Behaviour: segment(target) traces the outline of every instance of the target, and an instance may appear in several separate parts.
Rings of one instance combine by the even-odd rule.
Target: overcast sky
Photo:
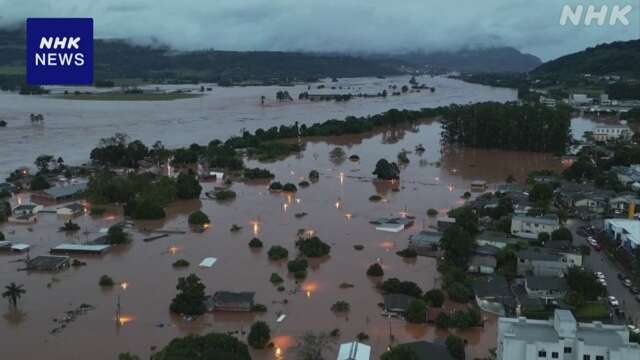
[[[23,24],[26,17],[94,17],[95,38],[129,38],[139,42],[146,42],[154,39],[180,49],[264,50],[339,51],[357,51],[394,52],[398,51],[455,49],[465,46],[509,45],[547,60],[604,42],[640,38],[640,0],[588,0],[582,1],[566,0],[171,0],[117,0],[105,1],[83,0],[0,0],[0,26]],[[631,25],[576,27],[572,25],[560,26],[558,21],[564,4],[622,5],[630,5],[634,8],[628,16]]]

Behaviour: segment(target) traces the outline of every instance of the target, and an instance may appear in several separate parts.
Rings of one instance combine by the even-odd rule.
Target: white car
[[[609,304],[614,307],[620,306],[619,305],[619,301],[613,296],[609,296],[608,299]]]
[[[598,281],[602,286],[607,287],[607,284],[605,279],[598,279]]]
[[[628,327],[630,333],[636,334],[640,333],[640,329],[634,325],[630,324],[626,326]]]
[[[605,279],[605,277],[604,273],[600,272],[596,272],[594,273],[598,279]]]

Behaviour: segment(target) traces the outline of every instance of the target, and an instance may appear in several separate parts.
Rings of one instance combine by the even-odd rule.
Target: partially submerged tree
[[[198,315],[203,314],[206,310],[204,300],[205,302],[205,286],[197,275],[192,274],[186,277],[179,277],[177,287],[178,293],[171,302],[170,311],[174,313],[189,315]]]
[[[388,162],[386,159],[380,159],[376,164],[373,174],[377,176],[378,179],[386,180],[390,180],[399,179],[400,170],[397,164]]]
[[[302,360],[325,360],[324,354],[328,352],[331,353],[335,345],[335,339],[327,333],[323,332],[316,333],[308,331],[297,339],[297,343],[295,350],[296,358]]]
[[[23,285],[19,285],[13,282],[12,281],[9,285],[5,286],[5,291],[2,293],[2,297],[8,299],[9,303],[15,308],[17,305],[18,301],[26,292]]]
[[[250,346],[256,349],[263,349],[267,345],[271,338],[270,333],[270,329],[268,325],[263,321],[257,321],[252,325],[247,339]]]
[[[161,350],[151,356],[151,360],[181,360],[185,359],[194,360],[210,360],[214,359],[227,360],[251,360],[248,346],[232,335],[215,333],[210,333],[204,336],[194,335],[190,335],[185,337],[173,339],[170,343]]]

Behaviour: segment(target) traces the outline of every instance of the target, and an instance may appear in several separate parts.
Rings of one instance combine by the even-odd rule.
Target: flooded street
[[[372,78],[341,79],[335,83],[330,80],[308,85],[298,85],[290,87],[268,86],[256,87],[218,87],[214,85],[202,97],[169,101],[102,101],[66,100],[43,96],[26,96],[13,93],[0,92],[0,118],[8,122],[8,126],[0,129],[0,145],[3,155],[0,159],[0,176],[5,177],[15,168],[25,165],[30,166],[39,154],[50,154],[63,157],[68,164],[79,164],[88,160],[89,153],[101,138],[112,136],[115,132],[123,132],[150,145],[159,139],[169,148],[197,143],[206,144],[213,139],[224,140],[233,135],[238,135],[242,129],[252,130],[297,122],[310,124],[334,118],[341,119],[347,116],[361,116],[380,113],[392,109],[414,109],[482,101],[507,101],[516,99],[516,90],[486,87],[446,78],[424,76],[416,78],[420,82],[437,88],[433,94],[428,90],[383,98],[356,98],[345,102],[323,101],[314,102],[297,100],[299,93],[306,91],[314,94],[331,93],[376,94],[394,85],[399,87],[408,83],[409,76],[382,79]],[[279,102],[274,99],[278,90],[287,90],[295,100],[291,102]],[[200,90],[198,85],[162,85],[163,89],[187,89]],[[44,124],[33,125],[30,120],[30,113],[43,114]],[[266,96],[265,106],[260,104],[260,96]],[[60,93],[63,89],[54,87],[51,92]]]
[[[20,300],[17,313],[4,302],[0,303],[0,335],[3,359],[52,357],[67,358],[115,359],[118,353],[129,351],[144,357],[167,344],[172,338],[190,333],[247,331],[256,319],[267,321],[276,348],[282,349],[281,359],[291,359],[296,337],[306,330],[325,331],[340,329],[339,343],[353,340],[360,331],[369,335],[375,358],[386,350],[391,333],[398,342],[443,339],[449,334],[430,325],[415,325],[381,316],[378,304],[383,300],[374,280],[364,275],[370,263],[382,262],[386,278],[415,281],[424,291],[440,285],[435,259],[422,257],[407,261],[394,253],[407,247],[408,237],[432,222],[426,216],[427,208],[437,208],[443,215],[450,207],[462,205],[461,196],[475,179],[487,179],[491,191],[510,174],[522,182],[529,171],[542,169],[561,170],[560,159],[549,154],[470,149],[441,149],[439,124],[434,123],[361,135],[309,140],[304,152],[270,164],[247,160],[247,166],[266,168],[276,175],[275,181],[297,183],[315,168],[321,173],[320,181],[293,194],[269,193],[266,183],[234,183],[231,188],[239,195],[233,202],[221,203],[203,197],[215,184],[205,182],[201,200],[177,203],[168,208],[165,221],[137,222],[131,230],[133,243],[114,248],[102,256],[75,256],[88,264],[53,274],[15,271],[25,265],[15,262],[23,255],[0,254],[0,284],[23,283],[27,292]],[[515,91],[483,87],[435,77],[436,94],[420,93],[382,99],[358,99],[345,103],[303,103],[261,106],[256,102],[261,92],[274,93],[277,88],[218,88],[199,99],[159,102],[126,103],[54,100],[0,93],[0,109],[11,125],[0,132],[3,154],[0,169],[6,173],[43,153],[51,153],[72,161],[83,161],[98,139],[120,131],[150,143],[159,139],[171,146],[226,138],[244,128],[251,129],[295,122],[312,123],[335,117],[378,113],[392,107],[414,108],[484,100],[509,100],[515,98]],[[256,292],[256,302],[268,306],[266,314],[208,314],[190,322],[169,314],[169,304],[176,292],[177,277],[196,273],[207,287],[207,295],[220,290]],[[100,237],[99,230],[122,220],[117,211],[94,217],[85,214],[75,220],[83,229],[70,237],[57,231],[65,219],[54,214],[40,213],[36,226],[0,224],[8,240],[32,244],[31,256],[44,254],[61,242],[83,242]],[[299,229],[311,230],[332,247],[330,257],[312,261],[307,279],[298,285],[287,271],[286,262],[269,262],[266,251],[273,245],[285,246],[293,259],[296,252],[294,244]],[[485,357],[496,344],[496,317],[485,314],[485,326],[457,333],[468,340],[467,352],[470,357]],[[374,181],[371,173],[380,157],[394,161],[402,149],[411,150],[419,143],[427,148],[422,155],[411,153],[398,183]],[[369,221],[381,216],[398,215],[404,211],[417,218],[413,228],[397,233],[377,232]],[[49,331],[59,326],[52,320],[85,303],[95,307],[53,336]],[[212,225],[203,234],[189,231],[186,216],[199,208],[211,217]],[[148,229],[184,230],[187,234],[176,234],[150,242],[143,242]],[[336,146],[342,146],[347,155],[358,154],[361,161],[331,162],[329,152]],[[129,286],[103,290],[97,284],[103,273]],[[338,299],[351,303],[349,315],[336,315],[329,309]],[[27,119],[30,112],[45,114],[44,128],[33,128]],[[284,278],[285,292],[279,292],[268,280],[274,271]],[[251,352],[254,359],[276,359],[275,348]],[[116,327],[115,314],[118,297],[128,322]],[[247,242],[256,235],[265,243],[262,250],[250,250]],[[219,258],[211,269],[196,266],[205,257]],[[174,269],[171,264],[182,257],[192,263],[187,269]],[[29,202],[29,194],[21,194],[12,202]],[[380,194],[384,201],[373,203],[367,199],[374,194]],[[277,311],[288,315],[282,323],[276,323]],[[233,223],[243,227],[239,232],[229,232]],[[353,288],[340,289],[340,283],[353,284]],[[293,216],[301,212],[309,213],[303,218]],[[359,252],[353,247],[360,244],[365,248]],[[346,80],[356,86],[358,79]]]

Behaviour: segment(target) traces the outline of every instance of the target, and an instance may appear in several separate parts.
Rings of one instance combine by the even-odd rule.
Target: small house
[[[70,263],[70,259],[68,256],[64,256],[42,255],[43,256],[38,256],[28,260],[26,263],[26,271],[49,272],[57,272],[65,269],[69,267]]]
[[[405,294],[385,294],[383,298],[384,298],[384,310],[389,313],[401,314],[405,314],[408,309],[410,304],[415,298]]]
[[[508,283],[503,276],[491,276],[489,277],[476,279],[472,285],[474,291],[477,304],[484,311],[504,316],[507,312],[507,308],[511,309],[515,309],[517,304],[514,296],[512,293]]]
[[[525,289],[529,297],[539,299],[545,303],[549,303],[565,297],[568,290],[568,286],[566,281],[564,278],[544,276],[525,276],[524,283]]]
[[[59,208],[56,211],[57,215],[66,216],[75,216],[83,213],[84,209],[83,205],[79,203],[72,203]]]
[[[239,292],[221,291],[217,291],[213,296],[208,307],[212,311],[235,312],[251,312],[254,305],[254,292]]]
[[[442,232],[448,228],[449,226],[454,225],[456,221],[455,218],[446,217],[442,217],[437,219],[436,223],[436,227],[438,231]]]
[[[410,235],[408,240],[408,248],[415,250],[419,255],[427,256],[435,253],[439,250],[440,246],[440,241],[442,234],[438,232],[428,231],[423,230],[416,234]]]
[[[487,182],[483,180],[473,180],[471,184],[471,191],[474,192],[483,192],[487,190]]]
[[[419,341],[416,342],[407,343],[399,344],[405,347],[411,349],[415,355],[415,360],[456,360],[451,354],[444,343],[435,342]]]
[[[492,274],[495,272],[497,264],[496,258],[494,256],[486,255],[475,255],[471,258],[468,270],[468,272],[472,273],[485,274]]]
[[[23,205],[19,205],[12,210],[12,215],[17,217],[20,216],[29,215],[29,216],[33,215],[37,215],[37,213],[43,209],[43,206],[34,204],[25,204]]]
[[[67,185],[59,186],[55,186],[37,193],[35,193],[31,196],[32,200],[42,202],[55,202],[68,201],[78,197],[87,189],[87,183],[76,183]]]
[[[537,217],[529,216],[513,216],[511,223],[511,233],[515,236],[531,239],[536,239],[540,233],[544,232],[549,234],[560,228],[560,224],[559,219],[555,214]]]

